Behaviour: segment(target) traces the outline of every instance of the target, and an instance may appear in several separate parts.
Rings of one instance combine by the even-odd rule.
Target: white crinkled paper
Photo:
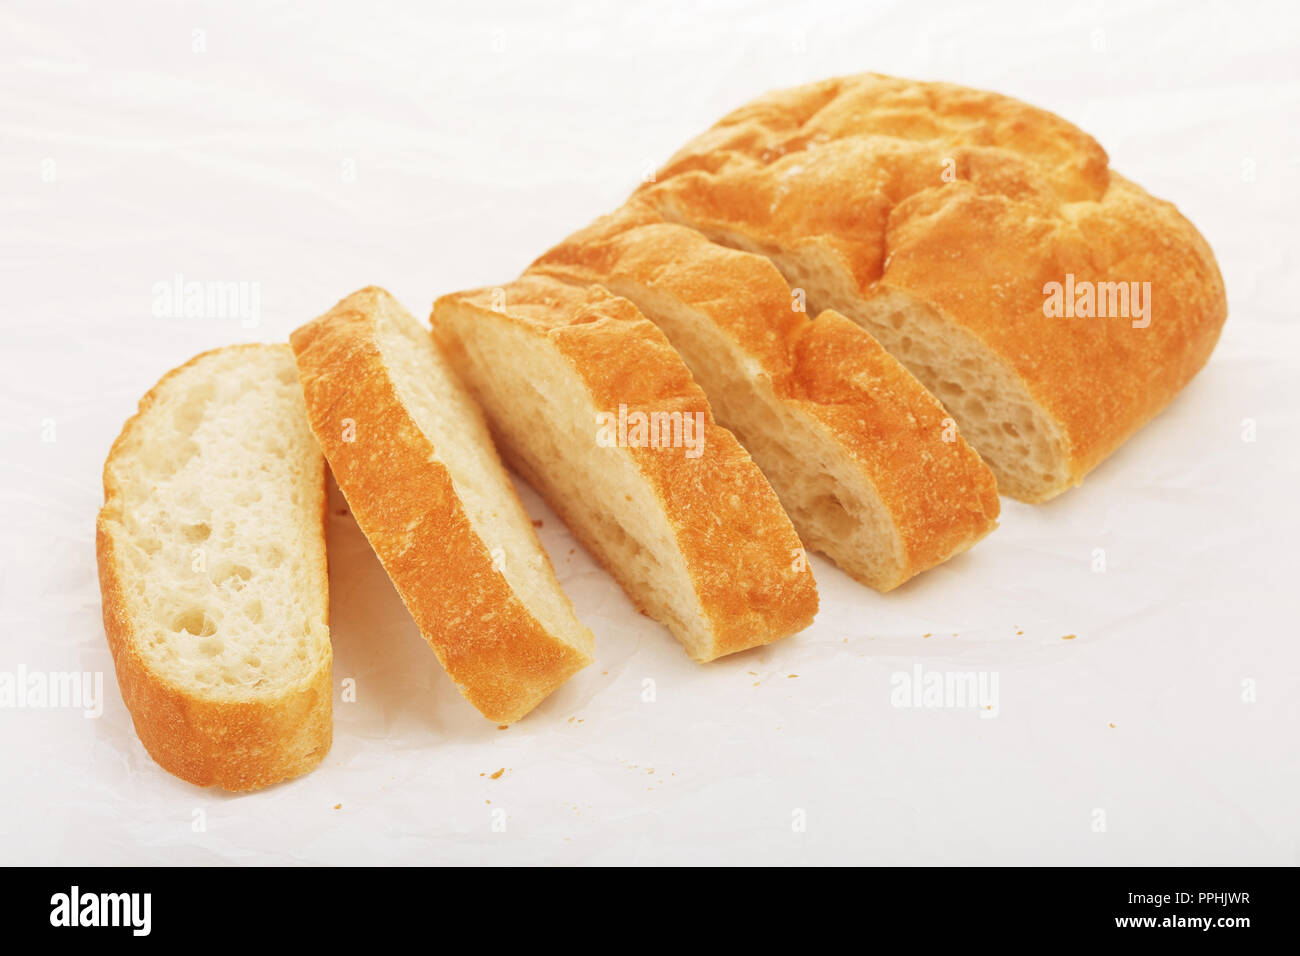
[[[0,708],[0,863],[1300,863],[1297,841],[1297,407],[1296,243],[1298,55],[1293,7],[1224,14],[1212,5],[950,7],[809,3],[711,7],[478,5],[444,13],[422,4],[190,7],[86,4],[8,6],[0,18],[0,257],[4,274],[0,487],[0,672],[104,672],[103,715],[36,706]],[[816,560],[823,609],[811,630],[779,644],[704,666],[692,664],[664,629],[638,613],[530,491],[520,489],[565,587],[597,639],[597,660],[518,726],[499,731],[462,700],[436,664],[335,492],[329,530],[336,682],[355,681],[356,702],[336,701],[334,749],[313,774],[243,797],[196,789],[160,771],[138,744],[117,690],[101,625],[92,536],[103,457],[135,402],[166,371],[201,350],[235,341],[278,340],[358,286],[381,283],[421,315],[440,292],[506,281],[555,240],[617,204],[646,171],[727,110],[771,88],[864,68],[997,89],[1060,112],[1097,136],[1124,174],[1178,204],[1214,245],[1230,294],[1230,321],[1209,366],[1168,410],[1074,491],[1041,508],[1005,501],[1002,528],[972,551],[883,597]],[[185,281],[249,283],[254,315],[189,319],[156,305],[158,287]],[[996,678],[996,710],[898,706],[918,673]]]

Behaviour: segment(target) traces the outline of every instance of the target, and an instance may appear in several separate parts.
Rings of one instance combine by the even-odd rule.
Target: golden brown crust
[[[304,774],[320,764],[332,743],[332,709],[331,654],[328,645],[320,665],[308,678],[273,700],[225,701],[202,697],[177,687],[152,669],[141,654],[126,596],[125,565],[116,554],[113,526],[120,509],[119,494],[110,469],[126,446],[133,431],[170,379],[212,355],[232,349],[287,349],[282,345],[240,345],[204,352],[168,373],[141,399],[137,413],[127,421],[109,453],[104,470],[105,504],[97,519],[96,548],[105,629],[121,692],[136,732],[149,755],[165,770],[195,785],[242,791],[261,788]],[[325,482],[322,463],[320,488],[320,550],[324,553]],[[320,588],[326,590],[329,583],[322,564]]]
[[[434,307],[435,333],[455,361],[457,342],[438,318],[440,306],[451,301],[473,309],[485,321],[507,321],[526,333],[548,340],[563,356],[599,410],[626,406],[627,411],[703,413],[705,424],[703,453],[698,459],[649,448],[621,447],[651,486],[671,524],[702,607],[714,630],[714,645],[706,660],[777,640],[809,625],[817,610],[817,592],[811,571],[801,557],[801,544],[769,484],[731,433],[715,423],[707,400],[664,335],[629,302],[599,289],[581,289],[546,276],[527,275],[501,288],[468,291],[442,297]],[[635,600],[622,568],[606,567]],[[563,517],[571,503],[552,500],[552,507]]]
[[[1057,483],[1038,497],[1049,497],[1072,485],[1168,403],[1209,357],[1227,314],[1226,297],[1214,256],[1198,233],[1178,212],[1110,171],[1105,153],[1091,137],[1054,115],[1002,95],[865,74],[772,93],[729,115],[678,153],[640,194],[670,219],[690,223],[714,238],[763,252],[815,259],[844,276],[861,300],[898,291],[935,307],[948,322],[973,334],[1061,428],[1068,462]],[[1133,329],[1126,319],[1062,319],[1043,316],[1045,282],[1063,282],[1067,273],[1090,282],[1151,282],[1150,327]],[[817,302],[835,306],[851,311],[849,302]]]
[[[419,427],[398,394],[375,339],[377,309],[399,307],[384,290],[370,287],[345,298],[327,313],[295,331],[291,337],[313,429],[350,508],[420,630],[463,695],[488,719],[503,724],[519,720],[592,658],[548,631],[518,598],[493,560],[490,547],[474,530],[446,469],[427,435]],[[355,441],[344,441],[344,418],[354,421]]]
[[[996,527],[999,504],[994,476],[951,424],[942,406],[864,330],[837,313],[825,312],[814,321],[795,309],[790,287],[767,258],[719,246],[688,227],[667,223],[647,205],[635,201],[559,244],[535,262],[529,271],[590,285],[606,284],[617,294],[634,295],[633,289],[649,289],[706,315],[756,366],[754,373],[769,377],[775,397],[811,416],[859,467],[863,479],[873,485],[896,530],[901,563],[886,578],[858,579],[884,591],[966,549]]]
[[[863,469],[889,513],[902,544],[904,560],[893,580],[864,582],[885,591],[971,547],[996,528],[1000,505],[995,478],[976,452],[963,440],[943,406],[861,328],[838,313],[827,310],[807,325],[795,344],[794,376],[800,387],[799,402],[829,430]]]

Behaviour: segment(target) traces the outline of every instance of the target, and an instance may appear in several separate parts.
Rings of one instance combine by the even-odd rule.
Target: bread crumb
[[[1108,724],[1109,728],[1114,729],[1116,726],[1113,722]]]
[[[791,673],[786,676],[790,679],[796,678],[800,675],[794,674],[796,673]]]
[[[930,638],[932,635],[932,633],[928,632],[923,635],[923,638]]]
[[[336,810],[342,809],[341,808],[342,804],[338,803],[332,808]]]
[[[500,730],[507,730],[509,726],[510,725],[504,724],[500,724],[502,725],[498,725],[497,729]]]
[[[502,768],[490,775],[490,779],[499,779],[505,772],[505,768]]]
[[[1074,634],[1063,635],[1062,640],[1072,640],[1076,639],[1076,635]]]

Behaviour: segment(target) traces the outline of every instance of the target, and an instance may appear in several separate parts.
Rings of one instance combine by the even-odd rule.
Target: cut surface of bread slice
[[[506,459],[537,489],[642,610],[669,627],[693,658],[703,661],[779,639],[809,625],[817,609],[816,587],[798,538],[766,479],[731,433],[716,424],[704,395],[662,333],[626,300],[599,289],[583,289],[545,276],[526,276],[503,287],[446,295],[435,304],[433,325],[447,355],[480,400]]]
[[[370,286],[344,299],[328,312],[292,333],[292,341],[312,426],[352,512],[426,640],[465,698],[494,723],[510,723],[522,717],[593,658],[593,636],[580,622],[497,455],[480,411],[437,349],[431,333],[384,290]]]
[[[994,471],[1001,491],[1027,501],[1045,501],[1072,486],[1166,405],[1208,359],[1228,312],[1222,279],[1209,246],[1173,206],[1154,198],[1109,169],[1107,155],[1092,138],[1059,117],[1004,96],[948,85],[863,74],[771,93],[734,112],[682,149],[640,192],[665,218],[695,227],[717,242],[768,256],[815,311],[832,307],[866,328],[947,406],[967,438]]]
[[[602,287],[631,301],[666,334],[704,390],[721,424],[733,431],[767,476],[806,545],[826,554],[857,580],[883,592],[966,549],[994,528],[1000,506],[993,475],[962,438],[941,405],[863,329],[833,311],[810,321],[777,269],[765,258],[714,244],[693,229],[664,222],[652,209],[633,203],[569,238],[535,262],[529,272]]]
[[[229,347],[202,354],[168,374],[147,394],[113,446],[104,468],[105,503],[97,521],[97,548],[105,627],[123,697],[145,749],[163,768],[191,783],[239,791],[267,786],[307,772],[321,761],[331,744],[331,649],[328,630],[328,585],[324,530],[325,464],[310,431],[291,351],[283,345]]]

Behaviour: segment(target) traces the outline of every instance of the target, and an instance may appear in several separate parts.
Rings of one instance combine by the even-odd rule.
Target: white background
[[[92,721],[71,710],[0,710],[0,862],[79,863],[1298,863],[1297,440],[1298,65],[1296,6],[1228,3],[800,3],[449,4],[7,3],[0,15],[0,262],[3,269],[0,502],[0,669],[105,671],[105,714]],[[1036,509],[1005,500],[1002,528],[972,551],[885,597],[856,585],[819,559],[822,613],[809,631],[774,646],[701,667],[690,662],[664,628],[641,616],[529,491],[522,492],[565,586],[597,639],[597,661],[519,725],[499,732],[460,698],[422,642],[349,516],[329,524],[335,679],[356,678],[359,701],[335,704],[335,746],[315,773],[265,792],[237,797],[190,787],[155,767],[131,731],[103,636],[92,539],[103,458],[123,421],[160,375],[199,351],[234,341],[277,341],[358,286],[382,283],[422,317],[438,293],[507,280],[552,243],[620,202],[647,170],[735,105],[773,88],[864,69],[991,88],[1054,110],[1096,135],[1123,173],[1180,206],[1215,248],[1229,290],[1230,318],[1210,365],[1172,406],[1076,490]],[[993,671],[999,676],[998,715],[892,707],[890,674],[924,668]],[[153,286],[174,277],[261,283],[261,323],[154,318]]]

